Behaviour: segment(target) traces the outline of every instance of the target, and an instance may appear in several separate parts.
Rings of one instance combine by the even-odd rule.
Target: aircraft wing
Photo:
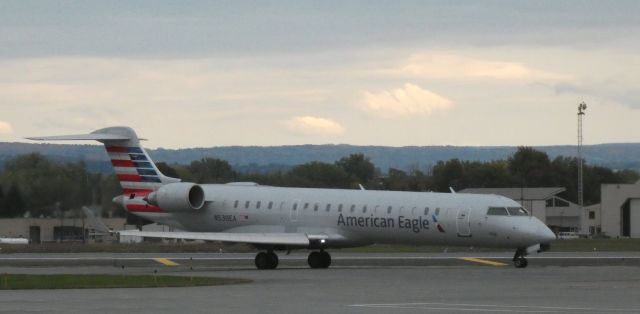
[[[159,232],[131,230],[119,231],[118,234],[128,236],[136,236],[150,238],[184,239],[189,240],[200,240],[255,244],[271,244],[297,246],[308,246],[310,242],[309,235],[302,233],[222,233],[200,232]]]

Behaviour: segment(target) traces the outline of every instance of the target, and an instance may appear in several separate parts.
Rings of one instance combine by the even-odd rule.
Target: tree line
[[[358,189],[360,185],[368,189],[381,190],[448,192],[450,188],[457,190],[468,188],[527,187],[566,187],[563,197],[571,201],[577,201],[577,159],[570,157],[560,157],[550,160],[547,154],[529,147],[520,147],[509,159],[486,162],[466,161],[455,159],[439,162],[429,169],[414,169],[407,171],[390,168],[385,175],[363,154],[351,154],[332,163],[312,162],[299,165],[287,171],[278,171],[265,174],[236,172],[227,161],[214,158],[205,158],[193,161],[187,165],[157,163],[159,170],[167,176],[180,178],[184,181],[200,183],[224,183],[236,181],[250,181],[265,185],[295,187],[342,188]],[[111,202],[112,198],[122,193],[116,176],[87,172],[84,163],[56,163],[37,153],[19,156],[6,162],[0,176],[0,217],[58,217],[76,213],[84,205],[100,205],[105,216],[126,216],[126,211]],[[584,195],[585,205],[600,202],[600,183],[635,183],[640,177],[637,172],[630,170],[615,171],[603,167],[584,165]]]

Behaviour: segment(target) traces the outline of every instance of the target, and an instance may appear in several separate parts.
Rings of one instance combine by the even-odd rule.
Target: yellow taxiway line
[[[476,258],[466,257],[462,258],[459,259],[463,260],[483,264],[494,266],[507,266],[508,264],[503,263],[494,261]]]
[[[179,266],[179,264],[170,260],[166,258],[154,258],[154,260],[166,266]]]

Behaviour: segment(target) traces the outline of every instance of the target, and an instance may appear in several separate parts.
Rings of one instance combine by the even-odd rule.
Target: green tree
[[[0,184],[0,217],[4,217],[4,213],[6,209],[5,206],[5,199],[3,187]]]
[[[375,174],[375,167],[368,157],[363,154],[352,154],[347,157],[344,157],[337,161],[336,160],[336,165],[342,168],[351,178],[355,183],[366,184],[374,178]]]
[[[453,159],[445,162],[440,161],[434,166],[433,171],[435,190],[442,192],[449,191],[449,186],[457,190],[463,189],[467,187],[465,171],[463,163],[458,159]]]
[[[5,210],[3,216],[7,218],[22,217],[25,213],[25,202],[22,195],[20,191],[16,185],[11,185],[7,193],[5,200]]]
[[[180,178],[180,177],[178,173],[174,168],[170,166],[165,162],[160,162],[156,163],[156,166],[161,173],[166,176],[174,178]]]
[[[510,173],[514,175],[519,179],[522,186],[535,187],[547,186],[552,185],[551,175],[552,171],[551,163],[546,153],[534,149],[530,147],[518,147],[518,149],[515,154],[508,160]]]
[[[290,186],[309,187],[322,187],[326,188],[330,187],[337,188],[348,188],[350,183],[349,176],[340,166],[319,162],[312,162],[306,164],[300,165],[293,168],[287,175],[288,182]]]
[[[188,169],[196,183],[220,183],[227,182],[237,177],[237,175],[228,162],[224,160],[206,157],[200,160],[193,161],[188,167]]]

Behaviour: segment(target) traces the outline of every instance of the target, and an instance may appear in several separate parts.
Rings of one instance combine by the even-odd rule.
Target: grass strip
[[[143,288],[166,287],[184,287],[223,285],[247,283],[251,280],[232,278],[206,277],[170,276],[138,275],[123,275],[89,274],[76,275],[70,274],[42,275],[22,274],[2,274],[0,278],[0,290],[43,289],[91,289],[114,288]]]

